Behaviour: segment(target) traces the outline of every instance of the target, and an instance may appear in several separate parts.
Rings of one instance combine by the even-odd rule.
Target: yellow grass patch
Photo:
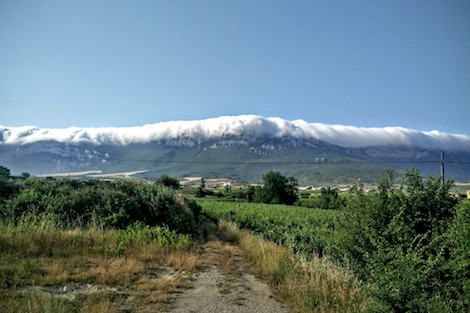
[[[0,233],[0,288],[0,306],[3,312],[88,312],[155,311],[161,311],[168,303],[169,295],[185,284],[183,274],[191,271],[199,266],[198,254],[194,248],[159,247],[155,242],[130,244],[121,251],[115,230],[105,230],[98,228],[63,230],[50,228],[22,228],[2,225],[3,229]],[[171,275],[165,275],[165,271],[170,271]]]

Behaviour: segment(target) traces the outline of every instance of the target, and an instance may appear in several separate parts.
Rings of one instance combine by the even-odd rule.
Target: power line
[[[445,161],[445,163],[452,164],[470,164],[470,161]]]

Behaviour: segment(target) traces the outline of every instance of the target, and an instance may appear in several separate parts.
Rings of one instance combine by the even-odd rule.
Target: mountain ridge
[[[66,143],[110,144],[123,145],[138,143],[147,143],[172,140],[179,141],[180,145],[195,146],[210,140],[234,136],[242,138],[248,141],[254,141],[258,138],[278,138],[289,137],[299,139],[309,139],[320,140],[344,147],[361,148],[372,146],[400,146],[419,147],[431,149],[466,151],[470,152],[470,136],[457,134],[448,134],[436,130],[425,132],[399,127],[372,127],[368,128],[362,127],[311,123],[301,120],[290,121],[279,118],[265,118],[254,115],[242,115],[238,116],[224,116],[210,119],[189,121],[171,121],[132,127],[79,128],[75,127],[58,129],[48,128],[40,128],[32,126],[16,127],[0,126],[0,144],[27,144],[39,141],[46,141],[51,140]]]
[[[431,134],[398,128],[370,129],[345,127],[339,128],[320,126],[302,121],[291,122],[277,118],[267,119],[255,116],[238,116],[186,122],[169,122],[134,128],[127,134],[128,128],[95,128],[90,131],[78,128],[53,130],[25,127],[16,129],[0,127],[0,164],[11,168],[13,173],[21,173],[25,171],[35,174],[93,170],[101,170],[106,173],[146,170],[141,176],[153,179],[162,174],[178,176],[228,177],[249,182],[259,182],[264,171],[278,170],[298,178],[302,184],[322,184],[347,183],[356,179],[372,182],[388,167],[395,167],[399,172],[408,167],[419,167],[425,175],[439,174],[440,152],[445,151],[449,164],[446,170],[448,177],[455,176],[460,181],[470,180],[470,136],[454,135],[437,132]],[[319,138],[318,127],[331,138],[336,138],[333,142]],[[345,146],[336,143],[356,136],[356,142]],[[380,145],[379,138],[385,138]],[[205,120],[210,124],[205,126]]]

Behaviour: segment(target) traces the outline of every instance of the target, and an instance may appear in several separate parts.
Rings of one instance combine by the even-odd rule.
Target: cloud
[[[279,118],[267,118],[251,115],[243,115],[239,116],[226,116],[204,120],[186,121],[171,121],[135,127],[107,128],[78,128],[50,129],[31,126],[17,127],[8,127],[0,126],[0,143],[7,144],[27,144],[42,141],[55,141],[74,144],[83,143],[125,145],[136,143],[147,143],[157,141],[163,142],[171,140],[175,140],[186,145],[196,145],[211,139],[217,139],[235,136],[240,137],[249,142],[259,138],[273,138],[292,137],[298,139],[317,139],[341,146],[355,148],[377,146],[401,146],[448,150],[470,151],[470,136],[444,133],[436,130],[425,132],[399,127],[369,128],[339,125],[330,125],[319,123],[311,123],[301,120],[289,121]]]

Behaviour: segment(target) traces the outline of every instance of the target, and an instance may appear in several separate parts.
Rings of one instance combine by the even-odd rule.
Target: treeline
[[[322,188],[319,195],[314,197],[310,197],[311,193],[307,192],[299,192],[299,185],[297,179],[291,176],[284,176],[278,171],[269,171],[262,176],[263,182],[262,186],[245,185],[244,187],[231,189],[231,186],[225,186],[224,190],[215,190],[205,189],[205,183],[203,178],[195,194],[197,197],[214,196],[221,199],[271,204],[281,204],[302,206],[311,208],[332,209],[342,209],[346,200],[340,196],[336,188],[326,187]],[[163,174],[159,181],[163,178],[166,182],[171,178]]]
[[[21,219],[42,215],[48,215],[56,222],[62,225],[83,225],[96,224],[104,227],[123,228],[137,222],[152,226],[165,226],[172,230],[189,234],[195,233],[197,216],[199,212],[198,206],[193,202],[178,197],[171,188],[167,186],[161,181],[153,183],[130,181],[73,180],[69,179],[58,179],[60,180],[31,178],[23,179],[14,179],[9,177],[9,173],[3,168],[0,177],[0,218],[5,221],[16,222]]]

